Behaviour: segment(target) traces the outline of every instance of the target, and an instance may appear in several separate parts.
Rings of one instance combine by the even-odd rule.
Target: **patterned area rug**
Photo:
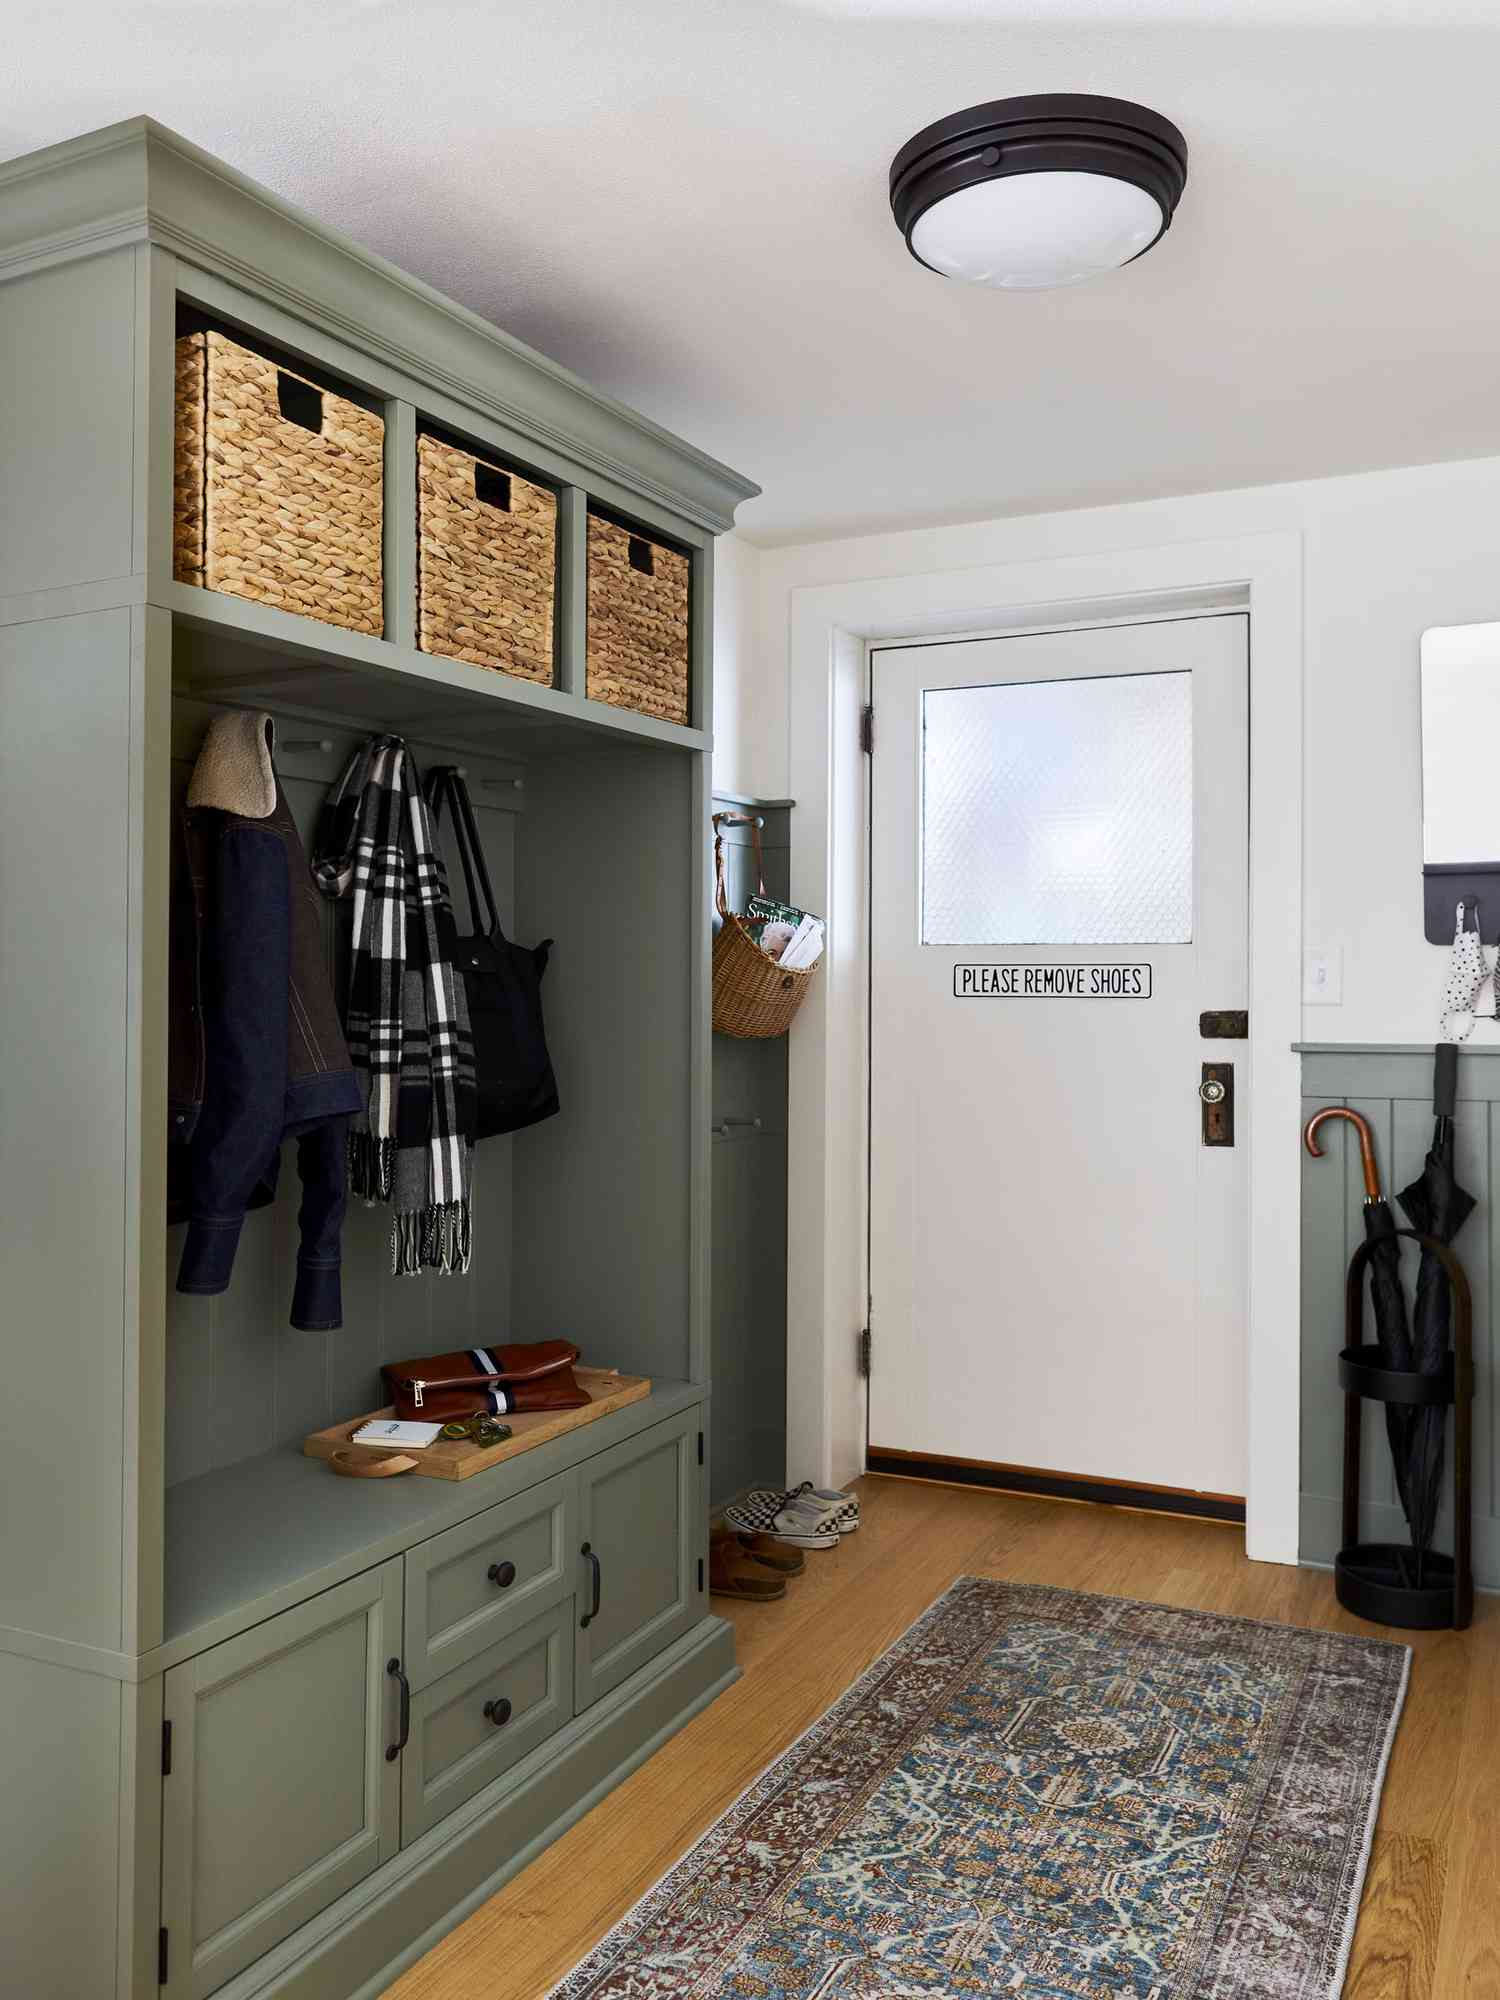
[[[992,1995],[1041,2000],[1334,2000],[1342,1986],[1386,1762],[1403,1700],[1410,1657],[1404,1646],[1099,1596],[964,1577],[873,1665],[846,1695],[770,1768],[556,1990],[555,2000],[870,2000]]]

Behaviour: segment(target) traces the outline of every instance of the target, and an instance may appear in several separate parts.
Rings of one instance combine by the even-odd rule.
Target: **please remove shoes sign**
[[[1150,998],[1152,990],[1151,964],[1067,964],[993,963],[956,965],[953,974],[953,993],[957,998]]]

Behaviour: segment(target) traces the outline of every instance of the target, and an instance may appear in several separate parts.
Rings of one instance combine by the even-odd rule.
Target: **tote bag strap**
[[[475,933],[504,942],[504,934],[467,784],[456,767],[446,766],[433,770],[428,779],[428,802],[437,832],[444,798],[451,805],[453,834],[465,880],[471,925]]]
[[[454,815],[454,838],[465,879],[471,933],[479,933],[481,921],[479,893],[462,822],[455,806]],[[435,839],[440,831],[444,805],[449,796],[450,780],[456,778],[455,767],[439,766],[430,770],[424,789]]]

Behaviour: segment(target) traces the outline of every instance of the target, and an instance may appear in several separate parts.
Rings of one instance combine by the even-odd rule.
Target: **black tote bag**
[[[454,965],[464,979],[474,1047],[478,1107],[477,1138],[514,1132],[556,1114],[561,1106],[545,1038],[540,986],[553,942],[551,938],[530,949],[509,941],[503,933],[468,788],[456,767],[444,766],[429,771],[425,792],[436,836],[445,800],[451,806],[454,838],[465,877],[472,935],[457,937]]]

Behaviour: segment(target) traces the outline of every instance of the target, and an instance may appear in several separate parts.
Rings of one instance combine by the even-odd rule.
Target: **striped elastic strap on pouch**
[[[492,1385],[484,1390],[490,1413],[496,1415],[506,1414],[511,1408],[505,1389]],[[491,1354],[486,1350],[476,1347],[467,1351],[481,1373],[493,1376],[501,1372]]]

